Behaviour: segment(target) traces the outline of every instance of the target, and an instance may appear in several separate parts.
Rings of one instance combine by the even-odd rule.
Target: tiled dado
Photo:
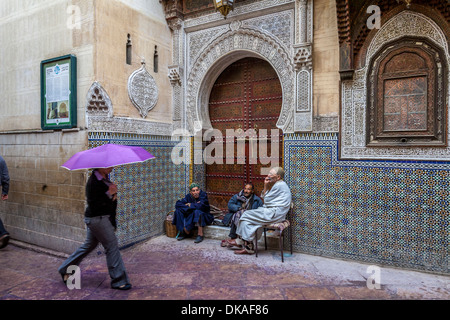
[[[333,257],[353,259],[370,263],[416,269],[449,274],[449,263],[450,181],[450,162],[392,161],[338,160],[338,134],[294,134],[284,136],[284,163],[286,171],[286,180],[292,190],[295,207],[294,229],[294,247],[296,251]]]
[[[170,137],[150,136],[151,135],[93,132],[89,133],[89,148],[96,147],[107,143],[111,143],[142,147],[151,153],[155,158],[142,163],[126,165],[116,167],[111,175],[111,179],[119,186],[118,199],[117,220],[118,224],[117,235],[120,247],[124,247],[160,234],[164,233],[164,221],[167,213],[173,209],[176,201],[185,196],[189,180],[189,165],[182,164],[178,165],[174,164],[171,159],[171,153],[174,146],[183,147],[178,141],[171,141]],[[186,143],[186,150],[184,154],[189,154],[190,143]]]

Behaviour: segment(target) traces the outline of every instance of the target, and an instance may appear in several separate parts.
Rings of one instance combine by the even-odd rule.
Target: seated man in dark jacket
[[[230,231],[229,235],[230,239],[237,239],[236,229],[237,223],[242,213],[246,210],[255,209],[263,205],[263,201],[259,197],[254,194],[254,187],[252,183],[247,183],[242,191],[236,194],[229,200],[228,204],[228,208],[229,212],[222,221],[226,226],[230,225]],[[222,240],[221,246],[226,247],[226,240]]]
[[[175,211],[172,224],[176,225],[177,229],[180,233],[177,238],[178,240],[182,240],[192,235],[191,231],[196,225],[198,228],[198,236],[194,242],[197,243],[203,241],[203,227],[210,224],[214,221],[214,217],[210,212],[210,207],[207,195],[207,193],[201,190],[198,184],[194,183],[189,187],[190,191],[183,199],[177,201],[175,207]]]

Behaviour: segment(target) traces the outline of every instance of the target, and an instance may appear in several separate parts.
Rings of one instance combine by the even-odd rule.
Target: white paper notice
[[[53,66],[46,69],[46,97],[47,103],[63,101],[69,100],[69,96],[70,92],[69,88],[70,84],[70,74],[69,63],[66,64]]]

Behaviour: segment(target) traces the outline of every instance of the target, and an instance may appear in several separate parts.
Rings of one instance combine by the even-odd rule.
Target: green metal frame
[[[77,126],[77,58],[73,55],[66,55],[59,57],[42,61],[40,66],[41,78],[41,126],[42,130],[48,130],[69,129]],[[47,107],[48,105],[46,96],[47,90],[46,86],[47,84],[46,69],[57,65],[61,65],[69,63],[69,89],[70,91],[68,100],[66,101],[52,102],[55,103],[68,103],[67,109],[69,114],[68,116],[68,120],[62,121],[54,120],[56,121],[49,121],[47,111]],[[53,109],[55,105],[52,106]]]

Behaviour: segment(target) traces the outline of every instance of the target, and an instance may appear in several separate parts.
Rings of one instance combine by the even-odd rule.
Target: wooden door
[[[254,129],[260,139],[263,133],[262,129],[266,129],[268,134],[267,150],[267,156],[276,156],[281,167],[282,134],[280,129],[271,137],[271,129],[277,129],[276,124],[282,107],[282,91],[280,82],[275,71],[268,62],[255,58],[245,58],[234,63],[224,70],[215,83],[210,95],[209,112],[211,123],[214,129],[220,130],[225,140],[227,129],[237,130],[241,129],[245,132],[249,132],[248,129]],[[214,163],[206,166],[206,189],[211,204],[221,208],[225,209],[230,198],[242,189],[246,182],[251,182],[255,185],[256,193],[260,194],[263,187],[264,175],[260,174],[263,167],[272,167],[273,162],[263,165],[264,161],[268,163],[268,159],[260,159],[263,154],[259,153],[255,164],[250,163],[253,142],[249,139],[245,139],[245,160],[238,156],[238,142],[235,138],[235,150],[227,164],[225,143],[223,143],[223,164]],[[271,155],[271,143],[278,143],[279,151]]]

